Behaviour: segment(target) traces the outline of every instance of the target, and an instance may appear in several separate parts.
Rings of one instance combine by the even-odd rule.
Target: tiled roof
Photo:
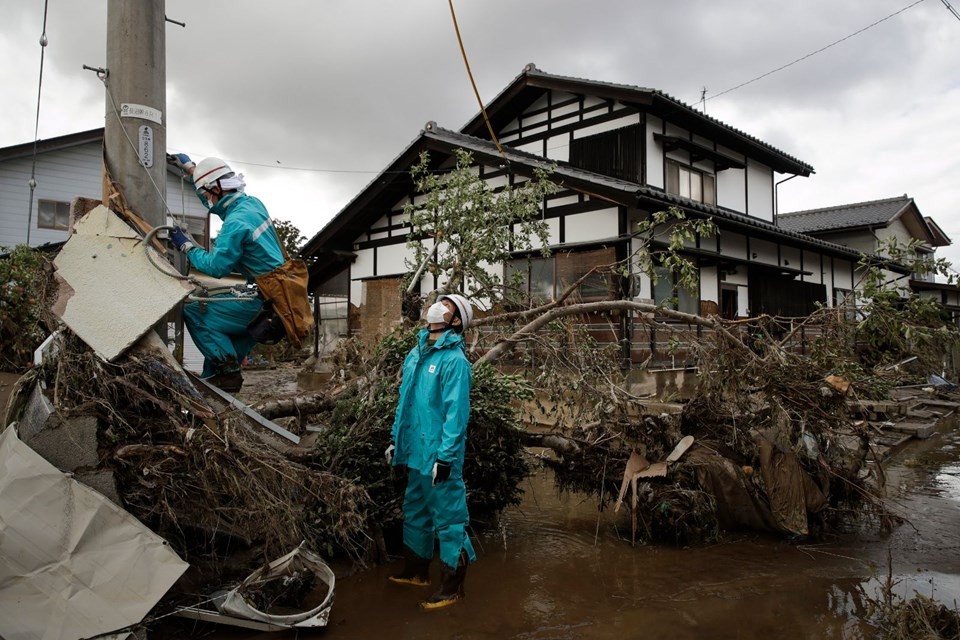
[[[491,101],[486,106],[485,111],[491,120],[501,126],[521,113],[516,109],[526,106],[520,96],[532,89],[546,90],[554,89],[576,94],[587,94],[618,101],[627,105],[632,105],[669,120],[680,126],[712,139],[719,144],[770,165],[778,172],[808,176],[815,171],[812,166],[740,130],[726,124],[660,90],[632,85],[592,80],[543,72],[532,63],[525,66],[521,73]],[[486,138],[483,113],[478,113],[460,129],[466,133]]]
[[[769,222],[717,207],[667,193],[662,190],[584,170],[540,156],[508,147],[503,147],[504,156],[511,165],[532,169],[539,168],[550,172],[552,178],[571,187],[602,195],[626,206],[636,206],[642,201],[658,206],[676,205],[687,210],[699,212],[727,222],[719,224],[741,231],[776,238],[789,238],[803,246],[819,248],[835,255],[842,255],[855,260],[861,255],[852,249],[779,227]],[[432,146],[452,150],[462,148],[484,158],[488,164],[502,157],[494,142],[440,127],[429,121],[419,136],[404,151],[305,246],[304,255],[312,255],[336,236],[342,233],[343,227],[364,208],[360,203],[367,193],[385,184],[384,178],[399,171],[405,158],[415,158],[415,151]],[[370,215],[382,215],[377,211],[371,211]],[[360,233],[354,227],[349,233]]]
[[[897,218],[913,201],[910,197],[904,195],[893,198],[830,207],[785,213],[780,214],[777,218],[780,228],[801,233],[810,233],[876,226],[887,226]]]
[[[733,132],[756,145],[763,147],[796,163],[803,166],[813,173],[812,166],[782,151],[743,131],[729,125],[700,111],[678,99],[660,90],[632,85],[592,80],[568,76],[549,74],[534,67],[525,71],[528,75],[565,80],[589,86],[604,87],[624,91],[631,91],[640,94],[651,94],[659,97],[693,113],[716,126],[722,127]]]

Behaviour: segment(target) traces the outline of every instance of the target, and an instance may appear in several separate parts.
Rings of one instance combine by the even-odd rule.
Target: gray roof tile
[[[785,213],[777,216],[778,225],[783,229],[803,233],[812,233],[875,226],[887,226],[900,215],[913,201],[910,197],[905,195],[893,198]]]

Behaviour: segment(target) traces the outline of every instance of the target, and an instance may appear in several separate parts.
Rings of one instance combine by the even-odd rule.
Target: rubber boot
[[[240,391],[243,383],[243,378],[240,366],[233,357],[223,362],[218,362],[213,365],[214,371],[214,375],[203,379],[208,383],[228,393],[234,393]]]
[[[399,584],[417,586],[430,586],[429,569],[430,559],[421,557],[408,547],[404,546],[403,553],[404,561],[404,565],[401,571],[397,574],[388,578],[392,582]]]
[[[465,552],[461,552],[456,569],[452,569],[441,562],[441,582],[437,591],[428,599],[420,603],[421,608],[427,610],[442,608],[456,603],[464,598],[464,583],[468,562]]]

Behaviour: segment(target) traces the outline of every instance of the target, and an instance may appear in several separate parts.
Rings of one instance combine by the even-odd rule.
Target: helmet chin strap
[[[431,334],[437,333],[441,333],[448,330],[452,328],[452,324],[446,323],[443,327],[439,328],[433,329],[428,328],[428,332]]]

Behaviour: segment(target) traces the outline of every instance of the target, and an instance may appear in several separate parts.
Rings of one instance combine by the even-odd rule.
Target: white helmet
[[[449,299],[458,308],[462,329],[466,329],[472,324],[473,316],[473,308],[468,299],[460,294],[445,294],[438,297],[438,301],[445,299]]]
[[[196,166],[193,173],[193,177],[195,189],[199,192],[210,187],[215,185],[220,179],[233,176],[234,172],[226,162],[219,158],[211,157],[200,161]]]

